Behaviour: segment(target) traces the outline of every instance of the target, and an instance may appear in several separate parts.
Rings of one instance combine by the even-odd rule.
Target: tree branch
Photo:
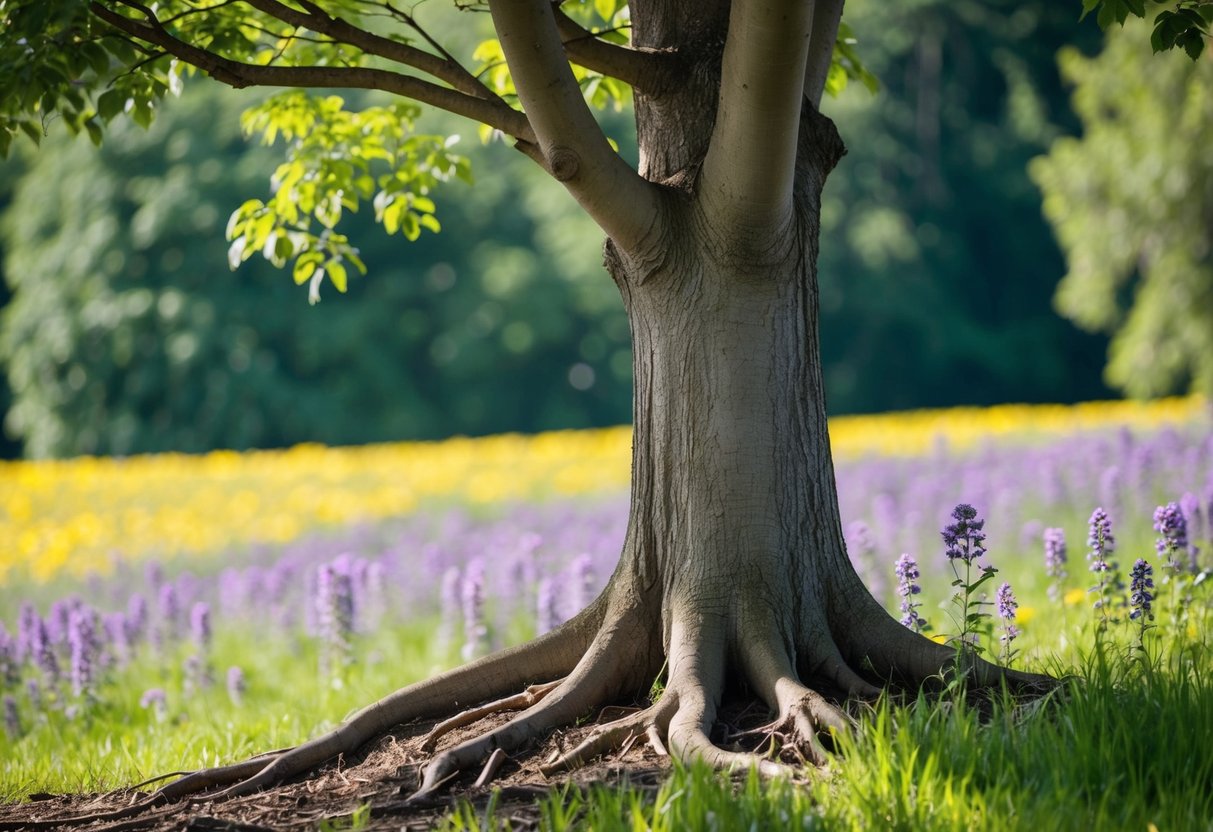
[[[700,182],[699,196],[712,211],[727,217],[728,222],[747,227],[778,227],[790,215],[800,112],[814,3],[797,0],[733,0],[722,62],[722,76],[717,115]]]
[[[819,109],[826,82],[833,58],[833,53],[843,9],[844,0],[816,0],[814,5],[809,50],[805,73],[804,95],[809,99],[815,108]]]
[[[557,8],[553,10],[559,34],[569,59],[581,66],[618,79],[650,95],[657,95],[682,76],[683,63],[676,52],[625,47],[602,40]]]
[[[136,38],[159,47],[178,58],[203,70],[217,80],[236,88],[252,86],[274,86],[308,88],[344,87],[388,91],[460,115],[490,126],[516,138],[520,150],[540,161],[535,135],[525,115],[511,108],[501,101],[479,98],[410,76],[375,68],[327,66],[288,67],[254,65],[228,59],[180,40],[167,31],[149,8],[132,0],[119,1],[143,13],[149,23],[141,23],[96,2],[90,4],[91,11],[107,23]]]
[[[548,168],[599,225],[625,252],[635,248],[654,228],[658,215],[658,192],[613,150],[585,102],[567,59],[549,0],[490,0],[490,11],[521,101],[540,144]]]
[[[364,30],[339,17],[331,16],[313,2],[299,2],[307,11],[300,11],[277,0],[244,0],[253,7],[264,13],[289,24],[307,28],[358,48],[365,52],[411,67],[446,82],[463,93],[480,98],[493,98],[493,94],[459,63],[446,57],[437,56],[412,46]]]

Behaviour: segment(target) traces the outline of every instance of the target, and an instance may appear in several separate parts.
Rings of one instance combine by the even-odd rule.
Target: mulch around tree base
[[[496,813],[513,828],[526,829],[539,825],[539,803],[556,789],[571,783],[582,787],[595,783],[614,786],[629,783],[640,790],[655,791],[668,773],[669,761],[644,743],[636,742],[623,754],[609,755],[567,775],[547,778],[538,767],[559,751],[571,749],[588,735],[594,723],[552,733],[538,747],[510,756],[487,787],[474,788],[478,770],[463,773],[426,802],[405,802],[419,783],[419,772],[432,755],[419,749],[422,740],[433,723],[405,726],[375,741],[356,758],[340,760],[295,781],[251,795],[217,802],[178,802],[149,809],[130,818],[74,825],[56,823],[67,818],[122,809],[147,794],[127,788],[100,794],[31,795],[22,803],[0,804],[0,826],[53,823],[55,827],[114,832],[118,830],[216,832],[256,832],[263,830],[315,829],[322,821],[348,818],[369,802],[370,814],[360,829],[424,830],[435,827],[462,799],[482,810],[496,793]],[[513,714],[498,714],[446,735],[438,744],[439,751],[507,721]],[[620,717],[619,709],[607,709],[598,722]]]

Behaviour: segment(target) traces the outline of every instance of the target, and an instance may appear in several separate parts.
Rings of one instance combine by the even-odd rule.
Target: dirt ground
[[[434,723],[409,724],[369,744],[356,758],[339,760],[304,778],[253,795],[215,802],[186,800],[149,809],[130,817],[113,820],[70,823],[70,818],[122,809],[146,794],[129,788],[101,794],[32,795],[23,803],[0,804],[0,830],[21,829],[139,830],[143,831],[254,832],[261,830],[310,830],[329,819],[339,829],[344,819],[369,802],[370,816],[360,830],[426,830],[438,825],[458,801],[465,800],[482,809],[497,789],[497,815],[516,829],[535,829],[540,819],[538,803],[554,790],[570,782],[577,785],[630,783],[634,788],[656,792],[667,775],[670,761],[645,743],[637,741],[620,754],[609,755],[567,775],[549,778],[538,767],[561,751],[575,747],[599,723],[618,718],[632,709],[607,708],[593,722],[553,733],[536,747],[508,757],[492,782],[480,788],[474,785],[480,771],[466,772],[425,802],[406,802],[420,782],[420,770],[432,756],[419,747]],[[497,714],[446,735],[438,744],[439,751],[509,719],[510,714]],[[761,724],[766,715],[740,708],[726,722],[732,731],[750,730]],[[748,746],[756,744],[752,734]]]

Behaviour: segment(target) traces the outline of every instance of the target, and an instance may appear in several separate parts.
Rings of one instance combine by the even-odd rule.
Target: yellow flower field
[[[630,428],[619,428],[340,448],[306,445],[283,451],[218,452],[197,456],[174,454],[125,458],[82,458],[64,461],[0,462],[0,580],[24,574],[42,582],[60,573],[108,572],[115,559],[207,552],[242,543],[287,541],[314,527],[405,514],[426,501],[455,501],[473,504],[621,491],[629,475]],[[1146,430],[1209,420],[1209,407],[1196,397],[1144,403],[1114,402],[1061,406],[1011,405],[834,418],[829,426],[836,460],[843,461],[867,455],[913,455],[929,452],[942,439],[955,451],[992,438],[1015,437],[1025,440],[1118,426]]]

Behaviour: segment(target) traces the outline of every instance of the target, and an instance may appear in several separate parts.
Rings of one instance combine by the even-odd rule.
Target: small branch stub
[[[552,175],[557,181],[564,182],[570,181],[578,174],[580,166],[580,158],[577,152],[565,146],[555,146],[550,149],[547,154],[548,167]]]

